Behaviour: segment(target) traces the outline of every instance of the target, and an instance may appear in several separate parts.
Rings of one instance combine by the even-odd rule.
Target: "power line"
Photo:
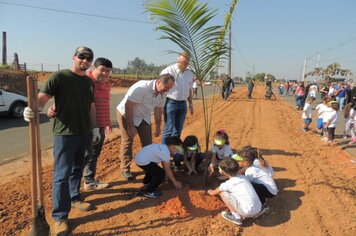
[[[317,52],[312,55],[307,57],[308,58],[310,58],[319,54],[319,53],[323,53],[336,49],[345,45],[355,40],[356,40],[356,36],[353,37],[342,42],[336,45],[331,47]]]
[[[52,8],[41,7],[37,6],[28,5],[13,3],[1,1],[0,0],[0,4],[3,4],[17,6],[29,8],[44,10],[57,12],[66,13],[70,14],[87,16],[101,18],[109,19],[114,20],[130,22],[141,23],[147,24],[151,24],[151,22],[146,21],[129,19],[125,18],[122,18],[107,16],[100,15],[87,13],[77,12],[65,10],[61,10]]]
[[[251,64],[250,66],[248,62],[247,64],[247,62],[242,54],[242,53],[239,48],[234,38],[235,37],[233,37],[232,36],[233,42],[239,54],[242,59],[242,60],[245,64],[247,67],[251,67]]]

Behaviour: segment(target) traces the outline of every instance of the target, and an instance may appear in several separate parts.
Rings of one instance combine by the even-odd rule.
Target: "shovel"
[[[40,235],[40,236],[44,235],[49,236],[50,228],[45,218],[44,199],[43,189],[42,172],[41,147],[40,138],[39,117],[38,106],[37,89],[38,91],[37,80],[33,77],[28,75],[27,80],[28,106],[34,111],[35,115],[34,119],[31,119],[29,126],[30,153],[31,157],[31,185],[32,213],[32,226],[29,232],[30,236]]]

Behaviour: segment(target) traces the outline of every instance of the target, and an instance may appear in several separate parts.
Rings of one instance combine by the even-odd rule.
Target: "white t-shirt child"
[[[249,181],[245,176],[238,175],[238,176],[233,177],[228,180],[220,185],[219,188],[220,191],[224,192],[225,196],[231,201],[230,197],[232,197],[236,204],[232,203],[234,207],[240,216],[245,217],[252,217],[258,214],[261,210],[262,205],[257,194],[254,189],[252,185]]]
[[[229,156],[233,155],[232,149],[231,149],[230,145],[226,144],[220,149],[219,148],[219,147],[215,145],[214,144],[212,148],[212,152],[214,155],[215,153],[218,160],[222,160]]]
[[[152,144],[142,148],[142,150],[136,154],[135,161],[138,166],[143,166],[147,165],[151,162],[157,163],[158,164],[162,162],[169,162],[170,160],[170,153],[167,145],[163,144]]]
[[[328,122],[330,119],[330,123],[328,127],[331,128],[335,128],[337,124],[338,120],[338,115],[337,111],[333,110],[330,113],[329,111],[325,117],[324,116],[325,122]]]
[[[312,118],[312,109],[311,104],[307,103],[306,102],[303,109],[302,118],[305,119]]]
[[[262,166],[262,165],[259,159],[255,159],[253,163],[253,165],[258,167],[262,169],[263,170],[265,170],[272,178],[274,175],[274,171],[272,167],[268,165],[267,167]]]
[[[318,115],[318,118],[321,119],[323,118],[326,110],[326,108],[329,108],[323,103],[321,103],[317,105],[315,109]]]
[[[271,194],[276,195],[277,195],[278,190],[274,180],[273,179],[266,171],[256,166],[252,165],[253,166],[248,167],[245,172],[245,176],[248,178],[251,183],[262,184],[268,189]]]

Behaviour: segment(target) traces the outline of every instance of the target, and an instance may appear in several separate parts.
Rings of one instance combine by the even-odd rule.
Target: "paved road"
[[[28,123],[21,119],[14,119],[10,117],[1,115],[0,118],[0,148],[1,152],[0,157],[0,165],[11,161],[24,156],[28,154],[27,153],[29,148],[29,138]],[[52,147],[53,143],[52,128],[53,124],[51,120],[47,117],[45,113],[40,113],[40,120],[41,142],[42,150],[44,150]],[[116,113],[115,109],[118,103],[123,99],[124,93],[117,94],[112,94],[111,103],[110,105],[111,109],[111,118],[113,126],[117,125],[116,117]],[[204,90],[205,96],[208,96],[213,93],[213,86],[207,86]],[[53,104],[53,100],[50,100],[44,109],[45,112],[49,106]],[[198,90],[198,99],[201,98]],[[220,90],[217,87],[216,92]]]

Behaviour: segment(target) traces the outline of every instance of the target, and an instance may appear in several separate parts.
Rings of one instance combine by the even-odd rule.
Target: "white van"
[[[23,113],[24,109],[27,105],[28,101],[27,97],[17,94],[5,91],[5,90],[0,89],[0,112],[5,112],[9,114],[13,117],[15,118],[19,118],[23,117]]]

